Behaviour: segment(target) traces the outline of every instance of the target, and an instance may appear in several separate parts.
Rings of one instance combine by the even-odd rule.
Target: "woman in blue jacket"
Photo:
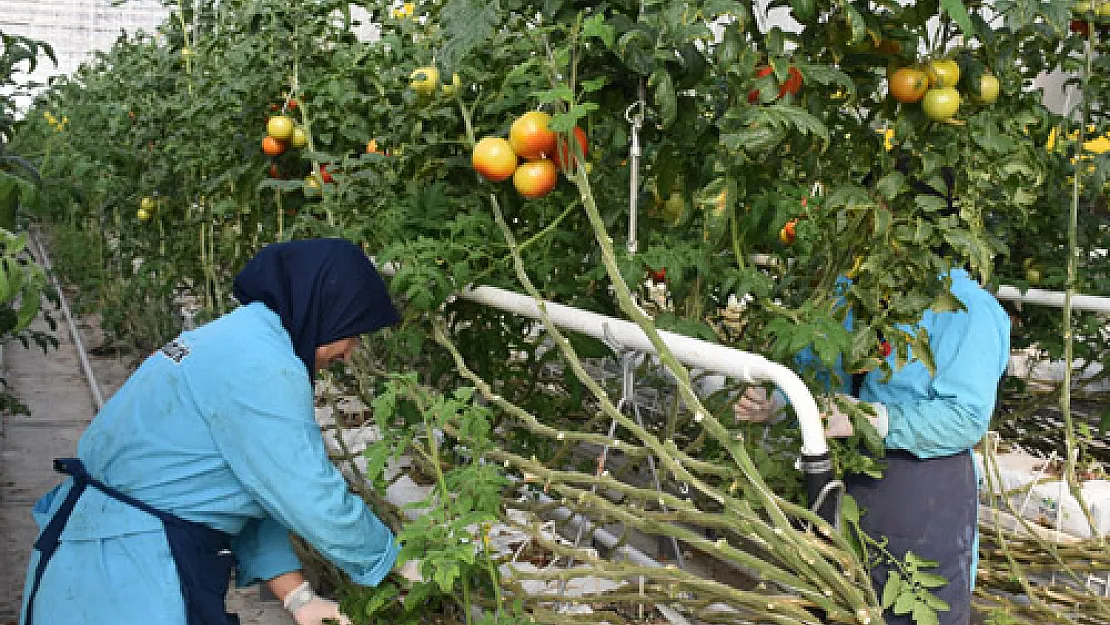
[[[55,460],[55,469],[71,476],[36,503],[33,512],[42,530],[33,551],[24,592],[22,625],[85,624],[230,625],[239,621],[224,611],[224,599],[234,565],[239,586],[266,581],[300,625],[320,625],[325,618],[348,622],[335,603],[316,596],[302,575],[288,535],[296,532],[360,584],[376,586],[393,566],[399,548],[390,530],[355,496],[328,457],[314,415],[313,381],[315,372],[352,353],[361,336],[399,321],[382,280],[365,254],[350,241],[327,239],[271,244],[249,261],[233,283],[241,307],[201,327],[184,333],[147,358],[93,420],[79,442],[77,458]]]
[[[885,469],[881,480],[859,475],[846,476],[848,490],[863,510],[860,527],[873,538],[888,537],[888,550],[898,559],[908,552],[940,563],[935,572],[949,579],[947,585],[933,592],[949,604],[949,610],[938,613],[941,625],[966,625],[970,620],[976,554],[977,480],[970,450],[986,433],[994,407],[999,383],[1008,363],[1010,319],[995,298],[961,269],[951,270],[951,292],[964,304],[965,310],[940,313],[926,311],[915,329],[927,331],[936,366],[934,375],[919,360],[911,360],[884,382],[881,370],[870,371],[853,390],[847,381],[841,391],[847,400],[868,402],[876,415],[871,421],[885,441]],[[768,419],[781,405],[759,387],[751,387],[733,407],[738,419],[757,421]],[[826,436],[851,437],[854,428],[848,415],[831,401],[826,415]],[[880,592],[887,580],[889,568],[882,564],[872,568],[873,585]],[[884,615],[889,625],[910,625],[911,616],[888,613]],[[894,355],[887,357],[893,369]]]

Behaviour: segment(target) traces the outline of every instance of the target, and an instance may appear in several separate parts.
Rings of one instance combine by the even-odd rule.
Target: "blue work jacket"
[[[188,332],[147,358],[97,415],[78,443],[78,455],[94,477],[160,510],[234,535],[233,551],[238,563],[237,583],[242,586],[302,568],[290,544],[289,531],[297,533],[360,584],[376,586],[391,569],[399,549],[392,533],[348,488],[347,482],[329,459],[314,414],[314,398],[310,378],[278,316],[259,302],[239,308],[200,328]],[[159,519],[90,488],[78,502],[62,534],[60,546],[46,568],[35,605],[35,625],[186,623],[177,576]],[[66,480],[36,503],[33,513],[41,529],[62,501],[72,481]],[[38,554],[33,552],[30,571],[34,570]]]

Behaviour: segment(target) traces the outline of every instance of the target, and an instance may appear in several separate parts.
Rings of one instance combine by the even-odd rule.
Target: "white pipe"
[[[660,336],[676,358],[686,365],[721,374],[747,382],[773,382],[790,401],[797,415],[802,435],[802,454],[810,456],[826,454],[828,449],[820,416],[815,400],[804,383],[791,369],[760,356],[667,331],[659,330]],[[471,301],[530,318],[541,319],[540,305],[557,327],[577,332],[601,340],[614,341],[623,347],[647,353],[657,352],[641,328],[633,322],[618,319],[576,308],[542,300],[495,287],[480,286],[465,289],[458,295]]]
[[[1014,301],[1031,304],[1058,307],[1063,307],[1065,296],[1065,292],[1036,289],[1029,289],[1023,293],[1017,287],[1004,285],[999,287],[995,294],[998,299]],[[1094,296],[1074,293],[1071,297],[1071,309],[1076,310],[1083,310],[1104,313],[1110,313],[1110,297]]]

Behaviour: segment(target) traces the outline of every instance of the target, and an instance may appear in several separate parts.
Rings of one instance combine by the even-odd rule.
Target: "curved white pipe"
[[[667,331],[660,330],[660,336],[676,358],[686,365],[721,374],[747,382],[773,382],[789,399],[798,417],[802,436],[802,454],[810,456],[826,454],[828,449],[820,416],[815,400],[802,380],[790,369],[765,357]],[[496,287],[480,286],[465,289],[458,296],[471,301],[530,318],[541,319],[540,305],[557,327],[587,335],[600,340],[613,341],[626,348],[648,353],[656,353],[655,348],[640,327],[634,323],[576,308],[534,298]]]

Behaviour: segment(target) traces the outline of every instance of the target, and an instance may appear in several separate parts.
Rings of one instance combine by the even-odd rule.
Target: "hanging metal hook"
[[[630,136],[630,156],[629,160],[630,170],[629,225],[629,230],[627,240],[627,248],[630,254],[636,254],[638,247],[637,230],[639,186],[639,168],[642,151],[639,138],[639,133],[644,121],[646,112],[645,86],[642,78],[639,85],[639,100],[626,108],[625,117],[631,127]]]

